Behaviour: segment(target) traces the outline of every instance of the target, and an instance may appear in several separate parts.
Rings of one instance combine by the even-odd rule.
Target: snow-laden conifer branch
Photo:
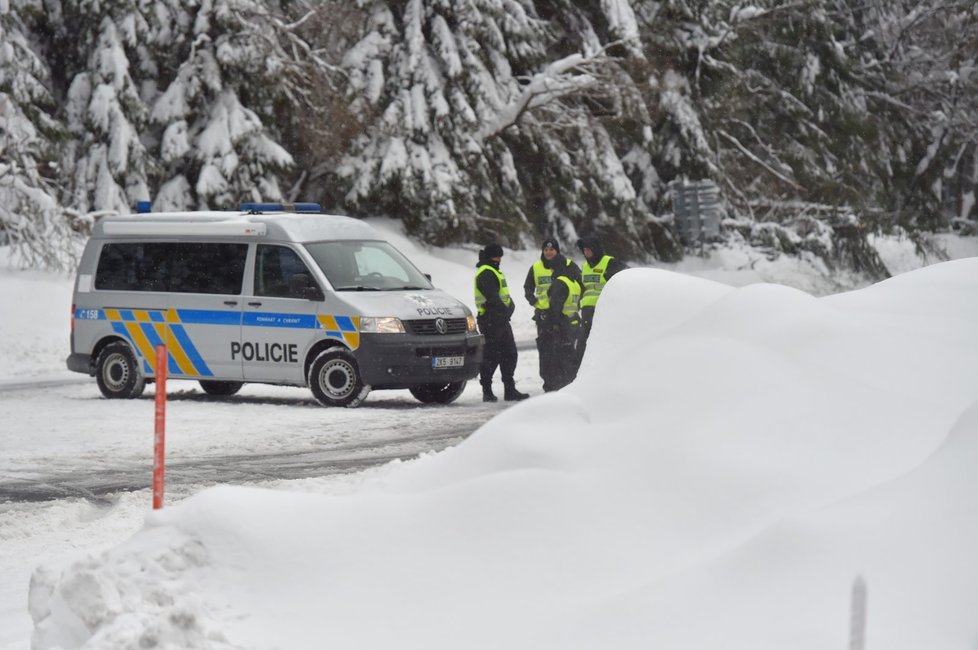
[[[507,129],[517,124],[526,113],[566,96],[580,94],[609,83],[607,66],[611,59],[607,54],[608,49],[620,42],[616,41],[608,44],[592,54],[587,55],[576,53],[551,63],[541,71],[528,78],[521,78],[522,88],[520,94],[498,110],[494,119],[483,124],[477,135],[477,139],[482,142],[498,135]]]
[[[732,143],[736,147],[746,156],[771,174],[798,190],[804,189],[795,182],[778,171],[766,163],[753,153],[735,137],[720,128],[717,132],[720,136]]]

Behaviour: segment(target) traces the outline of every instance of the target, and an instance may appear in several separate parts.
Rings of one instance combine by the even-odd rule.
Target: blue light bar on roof
[[[141,214],[150,213],[152,208],[152,202],[148,200],[141,200],[136,202],[136,213]]]
[[[321,206],[317,203],[310,203],[245,203],[241,204],[241,211],[254,214],[268,212],[290,212],[317,213],[321,211]]]

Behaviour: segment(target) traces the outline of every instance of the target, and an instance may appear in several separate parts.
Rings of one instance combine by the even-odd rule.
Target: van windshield
[[[340,241],[309,243],[304,245],[336,291],[386,291],[432,289],[430,281],[394,247],[384,241],[349,240]]]

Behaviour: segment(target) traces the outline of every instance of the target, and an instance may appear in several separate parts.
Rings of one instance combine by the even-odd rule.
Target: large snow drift
[[[848,647],[851,588],[859,575],[868,587],[867,647],[894,650],[973,648],[978,635],[974,605],[978,587],[978,356],[978,258],[933,265],[856,292],[821,298],[773,284],[738,289],[661,270],[635,269],[617,275],[604,292],[582,372],[573,386],[515,405],[457,447],[402,464],[351,496],[326,496],[230,487],[211,489],[150,516],[145,529],[114,550],[56,572],[39,568],[30,588],[35,647],[326,648],[556,648],[819,649]]]

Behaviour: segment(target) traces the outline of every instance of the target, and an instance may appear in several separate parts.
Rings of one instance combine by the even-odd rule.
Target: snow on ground
[[[68,352],[73,278],[64,275],[33,271],[13,271],[3,266],[3,259],[0,255],[0,304],[4,305],[4,314],[0,321],[0,341],[4,341],[0,355],[0,382],[58,375],[66,376],[70,374],[64,366]]]
[[[29,606],[36,623],[34,647],[315,648],[330,646],[380,648],[808,648],[847,647],[852,582],[862,575],[868,588],[867,648],[972,648],[978,635],[971,602],[978,586],[973,468],[978,458],[978,258],[934,265],[859,291],[815,299],[854,279],[824,279],[810,263],[760,258],[748,251],[730,250],[675,266],[689,276],[651,268],[628,271],[609,285],[578,382],[558,393],[539,396],[508,409],[456,448],[353,476],[280,483],[269,489],[224,487],[191,494],[168,494],[168,507],[143,521],[146,494],[122,495],[107,517],[97,501],[37,504],[29,526],[0,526],[0,557],[30,557],[44,562],[33,576]],[[0,300],[19,307],[1,319],[0,384],[63,374],[71,280],[46,274],[0,270]],[[374,222],[441,287],[469,301],[477,249],[432,250],[404,239],[390,221]],[[515,295],[537,251],[506,251],[502,265]],[[885,261],[909,271],[923,265],[899,243],[877,242]],[[529,306],[517,298],[516,338],[532,340]],[[950,239],[949,256],[978,255],[970,240]],[[28,606],[0,606],[0,630]],[[3,584],[0,598],[28,590]],[[87,517],[101,521],[97,529],[76,525]],[[0,516],[28,515],[0,505]],[[5,647],[27,648],[24,638]]]

